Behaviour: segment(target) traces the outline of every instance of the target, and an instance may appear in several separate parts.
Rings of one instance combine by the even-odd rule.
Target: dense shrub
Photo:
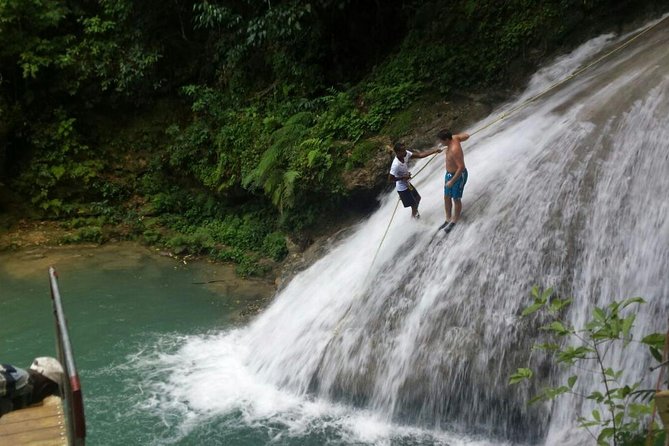
[[[284,259],[288,253],[288,249],[286,243],[284,235],[278,232],[274,232],[267,235],[263,242],[262,251],[271,258],[276,261],[280,261]]]

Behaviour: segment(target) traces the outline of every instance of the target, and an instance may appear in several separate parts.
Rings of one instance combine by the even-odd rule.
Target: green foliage
[[[314,191],[321,190],[328,185],[327,176],[335,164],[331,152],[331,141],[327,139],[309,137],[312,130],[306,125],[312,119],[309,113],[299,112],[286,120],[285,124],[273,131],[268,140],[269,147],[263,153],[256,167],[247,174],[241,184],[252,191],[261,187],[265,194],[281,213],[294,207],[296,196],[302,191],[309,190]]]
[[[148,244],[156,244],[160,242],[162,238],[160,233],[157,231],[153,229],[146,229],[142,234],[143,240]]]
[[[159,58],[159,51],[132,15],[137,12],[130,1],[122,0],[93,2],[40,0],[30,1],[0,0],[0,121],[0,181],[7,183],[45,216],[60,218],[97,207],[101,211],[109,212],[111,201],[123,199],[120,187],[114,192],[102,175],[108,161],[94,147],[97,136],[90,136],[90,121],[86,123],[91,107],[106,100],[104,110],[113,109],[119,96],[136,103],[155,87],[152,70]]]
[[[240,276],[245,277],[260,277],[265,275],[270,270],[269,266],[262,264],[258,262],[258,257],[248,255],[244,256],[237,266],[236,271]]]
[[[65,56],[66,48],[73,41],[74,36],[70,34],[62,34],[51,37],[46,37],[63,22],[69,12],[67,6],[62,2],[51,0],[42,0],[27,2],[19,0],[1,0],[0,5],[0,58],[7,60],[12,60],[21,71],[21,75],[27,79],[34,79],[46,69],[51,66],[64,66],[68,62]]]
[[[354,146],[346,162],[346,169],[351,169],[364,166],[367,161],[372,158],[375,153],[383,146],[376,140],[368,139],[366,140],[358,141]]]
[[[76,92],[82,82],[95,82],[102,91],[111,91],[125,95],[134,95],[145,90],[151,90],[158,86],[149,80],[153,69],[161,57],[160,52],[155,48],[147,37],[142,34],[142,30],[127,25],[133,12],[132,3],[126,1],[100,2],[100,8],[89,16],[81,16],[76,20],[81,28],[80,35],[67,50],[64,58],[73,64],[68,72],[70,92]]]
[[[378,131],[394,112],[401,110],[409,105],[416,97],[423,87],[420,82],[414,80],[410,80],[397,84],[393,84],[389,85],[377,83],[371,83],[365,97],[366,101],[369,105],[369,110],[366,121],[368,129],[372,131]]]
[[[338,139],[347,139],[355,141],[361,137],[364,133],[366,126],[364,118],[361,112],[357,109],[351,94],[346,92],[338,92],[333,90],[330,94],[321,98],[324,111],[319,118],[316,133]]]
[[[295,232],[315,225],[350,197],[341,177],[345,170],[363,167],[380,147],[379,140],[407,135],[418,118],[416,99],[434,95],[448,96],[454,91],[501,85],[524,69],[533,48],[549,51],[565,44],[565,36],[582,25],[594,22],[622,3],[610,0],[534,2],[528,0],[374,3],[343,0],[288,0],[276,2],[247,0],[146,1],[112,0],[59,2],[54,0],[0,0],[0,170],[1,180],[46,216],[59,218],[87,214],[103,215],[150,243],[162,243],[174,250],[230,256],[248,274],[262,270],[252,252],[278,259],[285,252],[279,236],[268,236],[283,227]],[[161,133],[129,142],[114,134],[165,98],[184,107],[160,121]],[[269,217],[265,221],[246,209],[231,219],[238,207],[261,207]],[[161,227],[147,227],[141,217],[160,216]],[[110,147],[100,147],[105,133],[112,133]],[[246,228],[259,223],[262,230],[250,236]],[[570,336],[569,327],[563,327],[562,336]]]
[[[160,58],[159,52],[141,30],[134,26],[132,15],[134,11],[131,2],[122,0],[110,2],[102,1],[92,7],[86,8],[76,2],[63,2],[48,0],[29,1],[3,0],[0,4],[0,58],[7,66],[3,71],[6,76],[13,66],[19,68],[24,79],[34,81],[30,84],[38,88],[43,82],[49,93],[75,95],[86,87],[89,101],[96,100],[90,90],[93,86],[101,91],[111,90],[127,95],[136,95],[138,89],[154,87],[146,82],[154,66]],[[7,76],[17,89],[25,88],[12,76]]]
[[[350,93],[335,91],[313,102],[302,100],[281,104],[278,110],[249,107],[235,112],[227,111],[223,105],[227,99],[208,88],[188,87],[185,91],[193,101],[193,111],[203,116],[185,129],[175,126],[168,129],[168,134],[174,142],[169,147],[169,162],[172,167],[188,171],[205,187],[222,192],[240,187],[253,194],[260,192],[271,201],[281,214],[294,214],[302,216],[299,220],[306,221],[310,211],[298,197],[319,193],[329,198],[328,202],[333,206],[344,194],[339,177],[344,169],[364,163],[371,153],[368,149],[372,143],[362,143],[351,153],[349,141],[355,141],[385,121],[392,111],[406,103],[415,92],[404,85],[387,89],[389,95],[384,97],[383,90],[379,85],[369,90],[369,112],[365,112],[354,100]]]
[[[552,320],[542,328],[556,337],[568,339],[564,344],[546,343],[535,345],[535,349],[544,351],[551,355],[556,363],[564,367],[577,370],[580,374],[568,376],[566,383],[553,387],[546,387],[529,402],[553,400],[564,393],[594,401],[597,405],[590,415],[579,418],[580,426],[587,430],[599,445],[617,445],[634,444],[639,438],[643,438],[643,429],[652,411],[652,403],[642,401],[645,396],[652,396],[653,390],[640,390],[640,382],[626,383],[624,370],[615,369],[615,359],[611,357],[613,344],[618,344],[621,349],[628,349],[631,343],[648,346],[655,359],[664,342],[664,337],[657,333],[648,335],[639,340],[634,339],[632,333],[636,314],[630,307],[646,303],[642,298],[636,297],[593,309],[592,318],[582,327],[572,327],[560,316],[573,300],[556,298],[552,289],[540,290],[536,286],[532,288],[533,303],[521,313],[525,318],[540,311]],[[599,379],[602,387],[585,395],[576,386],[577,381],[584,371],[591,373]],[[519,368],[509,379],[509,384],[517,384],[532,378],[534,374],[530,368]],[[664,432],[655,421],[653,425],[654,442],[663,442]],[[588,363],[594,365],[594,369],[587,367]]]
[[[516,372],[510,376],[509,384],[515,384],[520,382],[526,379],[528,379],[532,378],[534,374],[532,370],[528,368],[518,368]]]
[[[153,209],[159,216],[154,219],[145,219],[141,232],[146,243],[159,244],[179,255],[208,255],[218,260],[236,263],[239,274],[246,276],[257,276],[265,274],[270,268],[262,263],[264,258],[271,258],[279,262],[287,253],[284,235],[277,231],[276,215],[267,207],[245,206],[232,209],[219,203],[212,196],[194,191],[187,193],[181,188],[169,188],[153,196]]]
[[[250,88],[258,85],[253,81],[279,79],[289,89],[299,85],[303,88],[312,84],[311,80],[315,77],[312,69],[302,61],[304,54],[313,54],[311,34],[317,32],[309,22],[313,22],[316,3],[295,0],[273,4],[246,0],[241,2],[197,2],[193,7],[195,29],[206,29],[211,37],[216,40],[217,54],[215,60],[220,61],[218,76],[219,82],[226,86],[232,97],[240,97]],[[226,55],[219,59],[218,53]]]
[[[271,258],[276,261],[280,261],[284,259],[288,253],[288,249],[286,245],[285,236],[278,232],[273,232],[268,234],[263,241],[262,251]]]
[[[396,140],[410,132],[414,123],[414,114],[412,110],[405,110],[394,114],[388,121],[381,131],[383,133],[388,135],[391,140]]]
[[[230,8],[212,3],[208,2],[203,2],[193,4],[194,18],[194,25],[196,29],[204,28],[205,29],[211,29],[220,27],[232,29],[241,22],[242,17],[234,13]]]
[[[65,227],[76,229],[93,226],[96,227],[100,227],[109,222],[108,218],[104,216],[95,216],[91,217],[75,217],[70,219],[64,223]]]
[[[98,244],[104,241],[103,231],[101,227],[97,226],[87,226],[79,228],[76,232],[63,236],[60,241],[62,243],[68,244],[85,242],[96,243]]]
[[[220,261],[233,262],[237,264],[236,272],[243,277],[262,276],[268,272],[270,267],[258,263],[259,258],[255,255],[250,255],[238,248],[225,248],[213,252],[213,256]]]
[[[81,142],[81,138],[74,128],[76,120],[66,115],[63,110],[56,110],[55,115],[55,121],[35,128],[31,141],[36,151],[32,163],[21,174],[14,183],[16,189],[28,196],[32,203],[48,214],[57,215],[71,212],[75,209],[71,200],[86,193],[85,187],[91,186],[103,167],[101,161],[89,158],[90,148]],[[70,203],[65,203],[64,198],[70,199]]]

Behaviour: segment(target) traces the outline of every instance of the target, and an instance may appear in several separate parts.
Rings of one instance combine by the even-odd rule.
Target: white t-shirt
[[[390,174],[397,178],[404,177],[409,175],[408,163],[413,153],[407,150],[404,158],[404,162],[402,162],[395,156],[390,169]],[[398,192],[403,191],[408,189],[408,181],[405,180],[395,181],[396,189]]]

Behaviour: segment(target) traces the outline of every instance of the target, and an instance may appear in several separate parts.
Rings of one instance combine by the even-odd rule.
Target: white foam
[[[669,283],[660,274],[669,267],[666,196],[669,111],[656,98],[665,98],[668,80],[641,66],[641,60],[607,85],[596,84],[597,77],[589,76],[567,84],[504,123],[482,132],[464,144],[470,177],[465,196],[465,220],[445,242],[434,239],[433,230],[443,219],[442,201],[443,167],[434,162],[416,182],[423,196],[421,224],[414,224],[405,209],[399,209],[373,268],[369,269],[396,203],[396,194],[384,195],[380,209],[314,265],[296,277],[274,302],[247,327],[220,333],[167,340],[154,351],[129,358],[133,367],[149,371],[141,387],[148,397],[138,405],[141,410],[159,413],[166,423],[177,423],[182,436],[214,419],[230,418],[241,425],[266,431],[269,439],[321,436],[352,444],[388,444],[399,438],[413,444],[486,445],[500,442],[482,437],[493,431],[508,432],[511,413],[526,421],[525,429],[547,430],[547,408],[526,409],[527,391],[507,388],[508,370],[525,364],[503,362],[527,360],[517,351],[529,337],[517,315],[526,304],[530,281],[541,280],[547,286],[560,283],[581,299],[574,321],[590,312],[591,300],[602,302],[644,293],[656,310],[665,306]],[[584,63],[612,40],[602,35],[537,74],[521,101]],[[568,432],[576,412],[571,403],[555,408],[551,432]],[[363,394],[363,409],[331,401],[340,394]],[[422,415],[420,427],[397,424],[404,410]],[[442,422],[481,435],[482,439],[450,432]],[[639,316],[649,328],[657,322],[657,310]],[[647,98],[629,102],[624,96],[634,87]],[[621,182],[620,177],[640,170],[638,183]],[[623,361],[641,367],[645,361],[629,356]],[[601,263],[610,255],[628,262]],[[605,69],[627,69],[613,61]],[[622,191],[633,203],[617,200]],[[642,273],[628,264],[645,265]],[[629,234],[615,231],[629,227]]]

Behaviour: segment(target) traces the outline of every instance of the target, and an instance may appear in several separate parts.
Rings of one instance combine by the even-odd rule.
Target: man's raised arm
[[[467,133],[466,133],[462,132],[464,133],[460,133],[453,136],[453,139],[455,139],[459,141],[465,141],[471,136]]]

